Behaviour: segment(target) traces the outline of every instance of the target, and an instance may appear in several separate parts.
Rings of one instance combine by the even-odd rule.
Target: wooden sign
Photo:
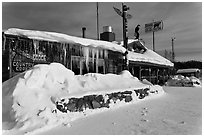
[[[153,22],[146,24],[145,25],[145,32],[149,32],[162,30],[163,28],[163,22],[161,21],[155,21],[157,22]]]

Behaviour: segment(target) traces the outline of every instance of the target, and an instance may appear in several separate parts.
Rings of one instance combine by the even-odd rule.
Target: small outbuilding
[[[179,75],[179,74],[185,76],[189,77],[194,76],[198,78],[200,77],[201,73],[200,69],[196,68],[190,68],[188,69],[178,69],[176,74]]]

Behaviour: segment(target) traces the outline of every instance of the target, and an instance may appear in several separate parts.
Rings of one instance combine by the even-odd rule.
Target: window
[[[78,45],[72,45],[71,49],[73,57],[74,56],[82,56],[82,47]]]
[[[73,57],[73,55],[71,59],[72,63],[71,66],[72,64],[72,69],[71,67],[72,71],[76,74],[74,75],[79,75],[80,73],[80,57]]]
[[[98,73],[104,74],[105,73],[105,69],[104,66],[105,68],[104,61],[103,59],[99,59],[98,62]]]
[[[96,63],[96,59],[89,58],[88,62],[86,62],[85,58],[83,58],[81,59],[82,65],[82,74],[89,73],[96,73],[96,65],[97,67]]]

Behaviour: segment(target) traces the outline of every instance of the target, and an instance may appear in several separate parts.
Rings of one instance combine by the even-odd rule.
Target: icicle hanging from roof
[[[34,39],[33,38],[33,42],[35,54],[37,54],[37,50],[39,45],[39,41]]]
[[[104,58],[108,58],[108,51],[106,50],[104,50]]]
[[[99,56],[102,57],[103,57],[103,49],[100,49],[99,52]]]
[[[96,51],[94,47],[92,50],[92,60],[93,68],[94,70],[94,66],[95,62],[94,64],[95,59]]]
[[[63,46],[64,55],[64,59],[62,60],[64,60],[64,64],[66,64],[66,43],[63,43],[62,47]]]
[[[83,47],[83,55],[85,58],[85,62],[87,70],[89,71],[89,49],[90,51],[89,47]]]
[[[98,66],[99,53],[99,49],[97,47],[96,52],[96,66]],[[96,71],[98,74],[98,67],[96,67]]]
[[[5,49],[6,43],[6,37],[7,36],[3,35],[4,40],[3,43],[3,51],[5,51],[6,47]]]

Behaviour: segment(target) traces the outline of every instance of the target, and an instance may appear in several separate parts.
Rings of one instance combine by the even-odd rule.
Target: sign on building
[[[162,30],[163,28],[163,22],[161,21],[155,21],[157,22],[153,22],[146,24],[145,25],[145,32],[149,32]]]

